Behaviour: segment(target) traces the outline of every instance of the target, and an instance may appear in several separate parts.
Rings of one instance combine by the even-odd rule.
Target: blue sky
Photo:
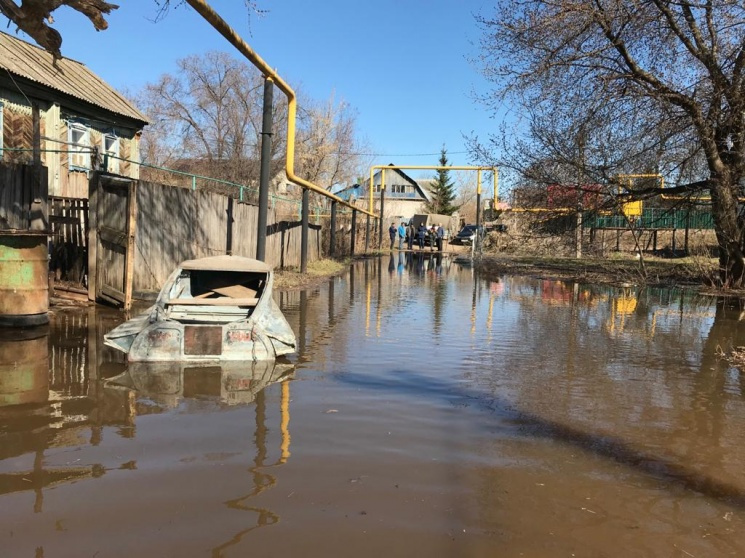
[[[357,109],[359,134],[367,139],[373,152],[382,155],[372,158],[371,164],[434,165],[443,144],[447,147],[452,165],[470,164],[461,134],[473,131],[484,137],[498,125],[472,98],[472,91],[484,91],[486,83],[467,59],[477,54],[479,32],[472,14],[492,11],[495,3],[482,0],[379,0],[375,2],[276,0],[257,0],[267,12],[262,17],[248,11],[241,0],[211,0],[212,7],[245,39],[248,44],[294,88],[300,87],[314,99],[326,99],[333,93]],[[63,34],[62,54],[84,63],[115,87],[135,91],[167,72],[173,72],[177,59],[211,50],[221,50],[241,56],[187,4],[172,8],[161,21],[154,23],[158,10],[155,0],[126,0],[108,19],[110,29],[97,33],[84,16],[67,8],[56,10],[54,27]]]

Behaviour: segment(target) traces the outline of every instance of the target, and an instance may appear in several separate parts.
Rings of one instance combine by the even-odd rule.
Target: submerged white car
[[[143,314],[120,325],[104,336],[105,344],[127,354],[129,362],[191,362],[252,361],[272,360],[279,356],[294,352],[296,345],[295,335],[272,296],[273,269],[262,261],[238,256],[215,256],[183,262],[171,275],[164,285],[154,305]]]

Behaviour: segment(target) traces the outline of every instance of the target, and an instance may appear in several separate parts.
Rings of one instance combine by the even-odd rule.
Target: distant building
[[[385,218],[394,221],[404,221],[410,219],[413,215],[426,213],[425,206],[429,201],[429,195],[418,182],[399,169],[385,169],[385,201],[384,208]],[[346,188],[336,193],[339,197],[364,209],[370,209],[370,178],[360,184]],[[372,211],[378,213],[380,209],[382,169],[378,170],[373,176],[372,187]]]
[[[81,63],[65,58],[55,61],[50,53],[38,47],[0,31],[0,162],[31,162],[34,133],[33,106],[38,106],[41,143],[41,162],[48,168],[49,196],[88,198],[88,176],[93,167],[100,168],[106,153],[107,170],[112,173],[134,178],[139,178],[139,140],[147,119],[135,106]]]

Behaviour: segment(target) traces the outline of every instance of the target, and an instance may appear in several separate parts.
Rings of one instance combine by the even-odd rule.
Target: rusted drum
[[[49,390],[48,325],[20,330],[0,329],[0,407],[34,403],[42,403],[48,400]]]
[[[0,326],[34,326],[48,323],[49,292],[48,287],[48,250],[46,233],[30,231],[0,231]]]

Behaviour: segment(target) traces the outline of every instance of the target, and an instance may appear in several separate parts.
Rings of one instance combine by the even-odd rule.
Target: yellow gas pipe
[[[288,180],[340,203],[345,206],[369,215],[373,217],[377,217],[373,212],[356,207],[324,189],[296,175],[294,171],[294,156],[296,133],[296,118],[297,102],[295,93],[285,81],[273,70],[267,64],[204,0],[185,0],[193,8],[255,66],[268,78],[275,82],[279,88],[288,98],[288,112],[287,135],[286,166],[285,168]]]

